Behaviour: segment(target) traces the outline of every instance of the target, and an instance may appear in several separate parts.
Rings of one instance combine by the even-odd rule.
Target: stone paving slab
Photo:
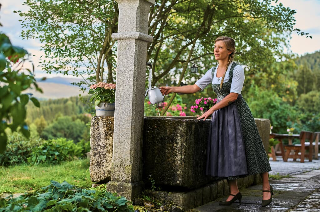
[[[292,157],[288,159],[288,162],[284,162],[282,158],[283,157],[277,157],[277,161],[272,161],[274,160],[270,159],[270,163],[272,170],[272,171],[268,173],[272,175],[278,174],[281,175],[296,175],[304,172],[311,171],[315,169],[320,169],[320,160],[314,160],[311,162],[308,161],[308,160],[303,163],[300,163],[299,158],[297,161],[293,161]]]
[[[227,197],[220,198],[205,205],[204,205],[191,210],[195,212],[207,212],[216,211],[231,212],[246,211],[250,212],[259,211],[291,211],[296,212],[300,211],[313,212],[320,212],[320,160],[315,160],[312,162],[307,162],[303,163],[290,161],[288,162],[283,162],[280,157],[277,161],[270,161],[271,167],[273,171],[269,173],[275,175],[277,174],[290,177],[283,178],[279,180],[272,180],[270,181],[274,188],[273,202],[268,207],[261,207],[262,191],[262,185],[256,185],[240,190],[243,196],[241,206],[239,203],[235,203],[230,206],[219,206],[219,201],[224,201]]]

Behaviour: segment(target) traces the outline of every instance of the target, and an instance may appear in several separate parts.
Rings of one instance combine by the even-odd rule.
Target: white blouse
[[[241,94],[241,93],[243,86],[245,77],[244,74],[244,68],[240,65],[236,65],[233,71],[233,75],[230,93],[236,93]],[[220,84],[222,77],[216,77],[218,65],[217,67],[213,67],[207,71],[205,75],[195,83],[202,91],[207,85],[209,85],[210,83],[215,84]],[[224,79],[224,83],[228,81],[229,81],[229,74],[231,66],[233,62],[229,65],[229,66]],[[213,80],[212,77],[212,72],[214,69]]]

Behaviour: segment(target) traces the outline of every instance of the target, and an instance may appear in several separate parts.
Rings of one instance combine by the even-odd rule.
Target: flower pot
[[[112,116],[113,118],[115,109],[115,103],[107,103],[103,102],[101,103],[97,106],[95,107],[96,111],[96,116]]]

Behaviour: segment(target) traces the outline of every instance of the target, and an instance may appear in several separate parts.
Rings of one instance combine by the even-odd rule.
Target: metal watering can
[[[147,65],[150,66],[149,73],[149,87],[146,92],[145,97],[148,95],[149,101],[152,103],[150,104],[155,104],[163,102],[164,97],[161,92],[159,88],[155,87],[152,88],[151,86],[152,74],[152,67],[151,63],[148,62]]]

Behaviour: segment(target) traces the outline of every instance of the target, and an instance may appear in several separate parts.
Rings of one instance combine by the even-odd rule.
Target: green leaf
[[[8,92],[8,86],[3,86],[5,87],[0,87],[0,98],[1,98],[7,94]]]
[[[3,71],[5,69],[7,61],[5,55],[2,53],[0,53],[0,71]]]
[[[119,199],[116,201],[116,205],[117,204],[120,206],[124,206],[127,202],[126,198],[123,197]]]
[[[9,86],[11,91],[13,91],[17,96],[20,95],[21,91],[21,87],[17,84],[10,84],[10,86]]]
[[[36,98],[32,97],[30,99],[36,107],[40,107],[40,103]]]
[[[95,102],[95,106],[98,106],[101,102],[101,100],[96,100]]]
[[[12,47],[15,52],[16,53],[21,57],[22,57],[26,54],[28,53],[25,49],[17,46],[12,46]]]
[[[29,99],[29,95],[25,94],[22,94],[20,97],[20,101],[22,105],[26,105],[28,103]]]
[[[21,129],[22,134],[27,138],[31,137],[30,136],[30,132],[27,126],[28,125],[24,125]]]
[[[39,202],[39,200],[35,197],[30,197],[28,200],[28,207],[30,208],[34,208]]]
[[[0,198],[0,209],[3,208],[5,208],[7,204],[7,202],[4,198]]]
[[[47,207],[54,205],[56,205],[57,201],[58,200],[51,200],[47,203]]]
[[[11,94],[7,93],[7,95],[1,98],[2,108],[3,110],[7,110],[10,106],[11,105],[13,100],[13,96]]]

